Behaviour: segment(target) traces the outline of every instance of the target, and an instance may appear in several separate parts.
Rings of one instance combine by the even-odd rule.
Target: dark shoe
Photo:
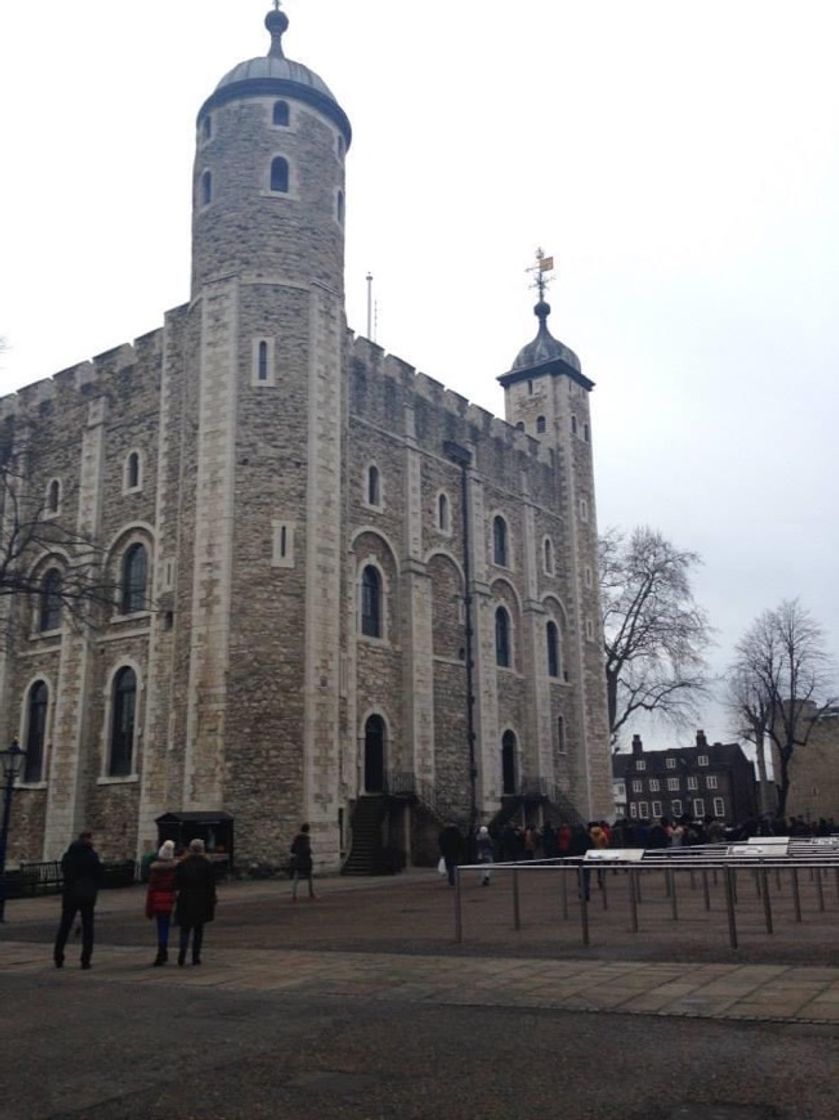
[[[193,957],[193,958],[192,962],[193,966],[200,966],[202,962],[200,957]]]
[[[54,958],[55,967],[59,969],[63,967],[64,963],[64,955],[56,956]]]
[[[153,963],[154,967],[165,965],[168,959],[168,955],[167,950],[160,948]]]
[[[92,965],[90,961],[81,961],[81,968],[84,970],[88,970],[92,968]]]
[[[177,963],[179,967],[183,967],[185,964],[186,956],[185,952],[180,952],[177,959]]]

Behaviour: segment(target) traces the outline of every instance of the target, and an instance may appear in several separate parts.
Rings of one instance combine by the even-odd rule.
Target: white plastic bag
[[[438,863],[437,868],[439,874],[445,876],[448,874],[445,859],[444,857],[441,857]]]

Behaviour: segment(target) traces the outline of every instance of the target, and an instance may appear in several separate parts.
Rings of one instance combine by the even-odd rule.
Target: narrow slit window
[[[379,468],[372,464],[368,469],[367,482],[367,502],[369,506],[378,507],[381,505],[381,485]]]
[[[211,115],[207,115],[203,121],[202,132],[203,140],[208,141],[212,138],[213,130],[212,119]]]
[[[61,491],[59,479],[52,479],[49,484],[47,491],[46,508],[48,513],[53,514],[58,513],[60,505],[60,495]]]
[[[258,380],[263,382],[268,380],[269,358],[269,350],[267,341],[259,341],[258,348]]]
[[[25,763],[24,782],[33,783],[42,781],[44,774],[44,752],[46,733],[46,724],[48,704],[48,689],[45,681],[38,681],[30,689],[27,707],[26,750],[27,754]]]
[[[441,531],[445,533],[449,533],[451,528],[450,519],[450,510],[448,498],[446,494],[440,494],[438,498],[438,526]]]
[[[495,622],[496,652],[496,664],[500,667],[510,667],[510,618],[506,608],[500,607],[496,609]]]
[[[507,524],[501,516],[496,516],[493,521],[493,558],[495,565],[502,567],[507,567],[508,561]]]
[[[559,640],[558,629],[556,625],[553,621],[548,621],[546,629],[548,675],[552,678],[559,678]]]
[[[212,181],[212,175],[210,171],[205,171],[201,178],[201,202],[202,206],[206,206],[210,204],[212,200],[212,192],[213,188]]]
[[[345,218],[345,197],[343,191],[339,190],[337,194],[336,211],[336,215],[338,223],[343,226]]]

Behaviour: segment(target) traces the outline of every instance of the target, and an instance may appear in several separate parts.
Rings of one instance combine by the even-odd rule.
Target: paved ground
[[[701,890],[679,889],[679,921],[675,924],[661,883],[645,883],[640,936],[630,933],[621,877],[607,878],[607,911],[597,891],[590,910],[593,946],[582,948],[576,898],[569,898],[567,920],[560,894],[529,882],[522,890],[522,931],[512,930],[511,894],[498,878],[486,891],[471,882],[464,892],[464,945],[453,944],[452,892],[427,872],[390,880],[321,881],[318,901],[290,904],[287,883],[232,884],[222,888],[218,919],[209,929],[202,967],[152,969],[151,927],[142,917],[142,890],[102,894],[94,968],[51,967],[49,944],[54,931],[57,899],[12,902],[0,940],[0,1031],[15,1042],[2,1066],[2,1120],[245,1118],[323,1116],[370,1120],[387,1117],[513,1118],[549,1114],[573,1120],[619,1111],[623,1120],[825,1120],[836,1117],[839,961],[833,948],[839,913],[834,892],[823,890],[824,913],[812,883],[804,892],[805,921],[797,924],[778,884],[773,885],[774,937],[763,933],[763,910],[748,876],[741,885],[738,912],[743,948],[732,954],[717,896],[706,915]]]

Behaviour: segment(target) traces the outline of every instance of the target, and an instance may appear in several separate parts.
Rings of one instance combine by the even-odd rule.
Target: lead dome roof
[[[265,24],[272,38],[269,54],[242,61],[225,74],[199,112],[199,123],[207,111],[237,99],[264,96],[295,97],[317,108],[333,121],[343,134],[347,147],[351,141],[352,132],[349,120],[329,87],[315,72],[303,64],[285,57],[282,40],[290,21],[277,2],[275,9],[266,15]]]
[[[533,310],[539,321],[539,328],[535,339],[523,347],[519,352],[509,372],[516,372],[533,368],[548,362],[559,359],[578,372],[582,373],[580,360],[574,352],[552,336],[547,325],[547,319],[551,309],[546,302],[540,301]]]
[[[313,71],[303,64],[285,58],[269,55],[254,58],[241,62],[226,74],[217,85],[216,89],[220,90],[236,82],[266,79],[275,79],[287,81],[310,88],[334,101],[336,100],[326,83]]]

